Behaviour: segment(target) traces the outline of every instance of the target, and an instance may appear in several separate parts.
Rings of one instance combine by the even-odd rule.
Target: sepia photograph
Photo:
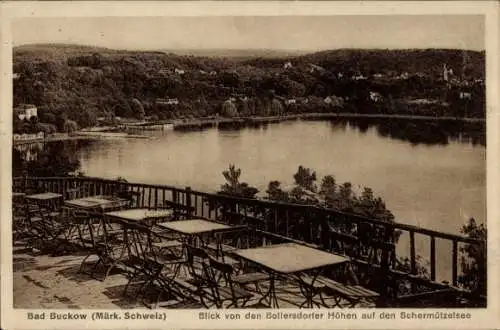
[[[11,141],[11,195],[11,229],[2,224],[2,233],[11,236],[12,308],[27,310],[27,320],[80,318],[78,310],[101,309],[92,319],[165,317],[174,310],[196,310],[199,319],[218,318],[217,310],[244,309],[258,320],[263,309],[271,319],[316,318],[312,312],[327,310],[328,318],[347,318],[351,310],[412,308],[436,314],[436,308],[484,310],[490,305],[487,254],[487,177],[487,112],[486,18],[483,14],[401,15],[389,14],[241,15],[152,16],[18,17],[10,21],[12,102]],[[65,309],[64,315],[50,312]]]

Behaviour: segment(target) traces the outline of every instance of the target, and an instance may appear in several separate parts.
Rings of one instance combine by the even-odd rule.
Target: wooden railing
[[[402,283],[409,286],[410,293],[418,293],[422,287],[437,290],[451,286],[467,293],[466,288],[459,288],[459,275],[461,271],[459,260],[460,248],[468,244],[484,248],[486,242],[479,240],[400,223],[382,221],[313,206],[279,203],[265,200],[245,199],[217,194],[194,191],[188,187],[182,188],[164,185],[154,185],[86,177],[30,177],[13,179],[13,191],[46,191],[62,193],[67,199],[72,192],[71,198],[104,194],[115,194],[120,191],[133,191],[137,192],[134,202],[135,207],[159,208],[163,206],[165,200],[170,204],[180,204],[192,207],[196,216],[222,221],[255,226],[258,230],[316,245],[323,249],[349,255],[359,267],[359,271],[365,274],[368,282],[382,290],[393,290],[392,295],[400,294]],[[418,256],[422,249],[417,249],[417,239],[429,247],[429,266],[419,265]],[[438,262],[451,255],[451,273],[443,284],[443,268],[438,266]],[[403,257],[407,257],[410,264],[403,268],[399,261]],[[427,269],[428,275],[419,273],[419,269]],[[451,245],[451,251],[445,251],[445,245]],[[399,250],[410,252],[407,255]],[[486,273],[483,280],[486,281]]]

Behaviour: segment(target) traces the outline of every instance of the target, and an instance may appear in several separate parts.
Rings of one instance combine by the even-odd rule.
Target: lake
[[[79,149],[78,154],[82,170],[86,175],[114,179],[120,176],[132,182],[173,185],[211,192],[216,191],[225,182],[221,172],[227,169],[229,164],[234,164],[242,170],[241,180],[249,183],[264,193],[270,180],[277,180],[286,185],[293,184],[293,176],[300,164],[316,171],[319,184],[323,175],[333,175],[339,183],[350,181],[354,187],[369,187],[386,202],[386,206],[395,216],[395,221],[458,234],[460,226],[471,217],[483,223],[486,219],[486,148],[482,145],[461,137],[448,138],[445,143],[411,143],[400,138],[390,138],[374,126],[324,121],[294,121],[268,125],[264,127],[224,131],[214,129],[192,132],[169,131],[149,133],[155,137],[151,140],[137,139],[95,141]],[[398,127],[404,131],[410,129]]]
[[[113,179],[122,177],[131,182],[171,185],[209,192],[216,192],[224,182],[222,173],[231,163],[242,169],[241,180],[258,188],[263,196],[270,180],[279,180],[285,187],[294,184],[293,176],[300,165],[316,170],[319,185],[324,175],[333,175],[339,185],[348,180],[358,192],[364,187],[371,187],[375,195],[381,197],[398,222],[451,233],[459,234],[461,226],[472,216],[479,222],[486,222],[486,155],[484,126],[473,124],[391,120],[352,120],[341,119],[332,121],[292,121],[235,130],[210,129],[192,132],[162,131],[140,133],[150,135],[153,139],[96,140],[92,141],[68,141],[17,147],[24,154],[24,158],[36,157],[42,148],[47,148],[44,160],[66,155],[79,160],[81,170],[85,175]],[[436,239],[436,280],[452,281],[452,244],[449,240]],[[428,236],[416,234],[415,238],[416,254],[422,257],[419,262],[425,265],[430,257],[430,241]],[[410,256],[410,238],[405,231],[399,239],[396,249],[398,257]]]

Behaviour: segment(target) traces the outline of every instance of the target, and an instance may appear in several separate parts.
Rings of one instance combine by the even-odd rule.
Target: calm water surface
[[[483,223],[486,219],[486,147],[455,141],[445,145],[412,145],[408,142],[382,137],[373,128],[362,133],[357,128],[333,125],[328,122],[302,122],[298,121],[270,125],[265,128],[249,128],[236,131],[220,131],[213,129],[200,132],[156,132],[154,140],[142,140],[98,141],[78,151],[82,171],[87,175],[114,179],[120,176],[132,182],[186,186],[203,191],[216,191],[224,181],[221,172],[228,168],[228,164],[235,164],[242,169],[242,179],[264,192],[270,180],[278,180],[285,184],[293,184],[293,175],[300,165],[316,170],[319,179],[325,175],[334,175],[338,183],[349,181],[356,187],[371,187],[386,203],[387,208],[395,215],[396,221],[448,232],[457,232],[461,226],[470,216]]]

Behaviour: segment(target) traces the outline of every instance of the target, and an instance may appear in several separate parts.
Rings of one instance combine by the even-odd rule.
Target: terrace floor
[[[29,249],[21,242],[15,242],[13,249],[13,307],[27,309],[110,309],[147,308],[139,298],[138,302],[123,296],[123,290],[127,282],[127,277],[119,270],[112,272],[105,281],[97,280],[86,274],[78,272],[85,253],[74,253],[67,255],[54,257],[41,254],[35,250]],[[297,308],[303,300],[299,289],[290,285],[281,283],[277,285],[277,291],[280,308]],[[260,296],[256,296],[247,303],[247,307],[256,306]],[[180,301],[166,301],[163,307],[174,306]],[[261,290],[267,289],[264,283]],[[129,291],[133,296],[133,287]]]

